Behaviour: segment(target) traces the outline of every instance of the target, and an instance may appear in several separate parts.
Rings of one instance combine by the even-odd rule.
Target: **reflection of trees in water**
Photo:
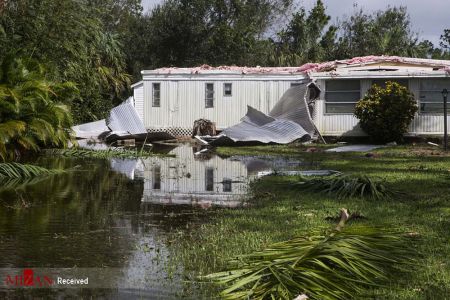
[[[166,233],[182,230],[194,230],[199,224],[207,221],[214,210],[205,211],[186,206],[169,206],[141,203],[143,191],[143,181],[130,181],[126,176],[112,171],[109,161],[92,159],[50,158],[41,158],[37,163],[50,168],[71,168],[80,165],[74,172],[47,178],[37,184],[15,191],[0,192],[0,261],[0,267],[10,266],[17,267],[120,267],[129,268],[134,275],[133,266],[147,266],[141,259],[160,251],[164,252],[173,243],[180,243],[174,236]],[[47,297],[53,294],[76,297],[93,295],[98,296],[102,295],[103,291],[78,291],[72,295],[69,291],[59,292],[52,290],[34,290],[27,292],[16,290],[11,296],[18,298],[26,298],[31,295]],[[149,272],[165,268],[160,261],[157,266],[149,260],[152,268],[146,267]],[[24,208],[18,198],[23,197],[30,206]],[[4,291],[0,291],[0,298],[5,298]],[[112,295],[105,291],[105,298]],[[170,265],[177,270],[178,266]],[[148,245],[148,241],[155,243]]]
[[[119,266],[124,259],[124,249],[129,249],[131,232],[137,224],[120,229],[126,232],[119,232],[116,228],[120,215],[126,212],[136,213],[139,209],[143,188],[142,182],[128,180],[125,176],[110,171],[109,162],[105,160],[92,160],[52,159],[38,161],[43,165],[54,168],[71,168],[77,165],[82,165],[76,171],[51,177],[35,185],[28,186],[20,190],[0,192],[0,234],[4,243],[0,244],[0,265],[18,266],[85,267]],[[25,200],[29,207],[19,206]]]

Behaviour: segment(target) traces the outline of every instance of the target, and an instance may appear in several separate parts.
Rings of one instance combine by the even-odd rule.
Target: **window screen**
[[[160,107],[160,83],[153,83],[153,93],[152,106],[155,107]]]
[[[354,113],[355,104],[361,99],[360,92],[360,80],[331,80],[326,82],[325,102],[326,108],[326,113]]]
[[[427,113],[443,113],[443,101],[442,90],[445,89],[450,90],[450,79],[424,79],[420,81],[420,93],[419,100],[420,112]]]
[[[214,84],[212,83],[206,83],[205,88],[205,106],[206,108],[210,108],[214,107]]]
[[[224,83],[224,96],[232,96],[232,83]]]

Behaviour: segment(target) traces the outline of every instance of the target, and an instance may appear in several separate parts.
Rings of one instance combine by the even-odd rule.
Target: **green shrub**
[[[369,90],[363,99],[356,104],[355,115],[360,121],[361,128],[377,142],[382,142],[401,141],[404,133],[406,133],[411,122],[418,108],[413,94],[405,87],[395,82],[386,81],[386,89],[374,84]]]

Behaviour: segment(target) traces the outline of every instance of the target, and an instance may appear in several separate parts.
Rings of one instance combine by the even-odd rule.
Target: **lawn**
[[[363,174],[384,179],[389,187],[403,193],[391,200],[384,201],[352,199],[339,200],[327,195],[308,192],[297,192],[285,187],[287,182],[299,180],[294,177],[273,176],[262,179],[252,185],[252,199],[249,206],[238,209],[215,210],[212,222],[202,225],[194,230],[179,232],[175,238],[181,242],[173,244],[174,258],[182,263],[188,280],[195,280],[197,276],[223,270],[227,260],[237,255],[259,250],[271,243],[284,240],[316,230],[326,230],[336,223],[329,218],[337,216],[339,209],[343,207],[347,208],[352,212],[358,212],[365,217],[354,222],[387,228],[400,232],[409,233],[413,236],[411,246],[417,249],[418,255],[415,266],[407,276],[394,276],[390,286],[371,290],[361,298],[392,299],[450,299],[450,195],[449,191],[450,177],[450,156],[435,147],[424,145],[400,146],[375,150],[368,156],[364,153],[324,153],[323,149],[331,146],[269,146],[226,148],[216,149],[220,155],[246,155],[265,154],[297,157],[323,169],[332,169],[348,174]]]

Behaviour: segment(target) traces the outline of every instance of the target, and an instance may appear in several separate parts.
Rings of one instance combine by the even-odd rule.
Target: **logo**
[[[6,275],[5,282],[6,286],[21,287],[40,287],[51,286],[54,284],[54,280],[49,276],[40,274],[38,275],[35,274],[33,269],[24,269],[22,274],[14,275]]]

